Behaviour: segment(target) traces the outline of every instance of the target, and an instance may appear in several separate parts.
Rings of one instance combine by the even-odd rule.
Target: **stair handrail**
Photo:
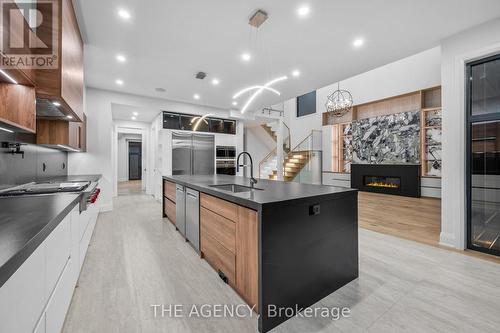
[[[291,131],[289,127],[287,126],[285,122],[283,122],[283,125],[286,127],[288,135],[287,133],[287,135],[284,139],[284,141],[288,141],[287,144],[288,144],[288,148],[291,149]],[[286,145],[286,142],[285,143]]]
[[[261,173],[262,165],[268,161],[271,157],[277,154],[277,147],[276,147],[267,154],[259,163],[259,178],[261,178]]]
[[[313,135],[315,131],[320,132],[322,131],[312,130],[311,131],[300,143],[299,143],[292,149],[291,149],[290,153],[291,153],[298,150],[296,149],[300,146],[310,138],[313,139]]]

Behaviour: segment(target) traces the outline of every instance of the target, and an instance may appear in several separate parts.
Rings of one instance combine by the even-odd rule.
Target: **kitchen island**
[[[216,175],[210,176],[164,176],[164,213],[175,225],[175,186],[179,185],[200,192],[200,226],[200,253],[228,284],[236,290],[245,301],[259,312],[259,331],[267,332],[292,316],[299,309],[308,307],[358,277],[358,246],[357,191],[335,187],[263,180],[259,180],[254,189],[250,189],[250,179],[241,177]],[[275,315],[281,310],[281,315]]]

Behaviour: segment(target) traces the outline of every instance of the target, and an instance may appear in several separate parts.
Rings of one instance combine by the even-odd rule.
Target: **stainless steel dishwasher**
[[[181,234],[185,237],[186,235],[186,215],[185,217],[186,210],[186,206],[185,187],[181,185],[177,184],[176,185],[176,227]]]
[[[199,254],[199,246],[200,238],[199,240],[200,228],[199,223],[200,219],[199,214],[200,211],[199,206],[199,192],[189,188],[186,188],[186,209],[185,222],[186,238]]]

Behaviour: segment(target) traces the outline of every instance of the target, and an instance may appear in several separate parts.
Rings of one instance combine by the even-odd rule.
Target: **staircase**
[[[275,122],[273,123],[262,124],[261,127],[272,137],[275,142],[277,141],[277,137],[276,132],[277,132],[279,128],[278,129],[279,124]]]
[[[284,155],[283,166],[283,180],[288,181],[302,181],[302,176],[298,177],[306,166],[310,167],[308,164],[312,158],[314,149],[321,150],[321,131],[314,130],[295,147],[291,149],[290,129],[283,123],[286,130],[283,140],[283,151]],[[278,163],[282,163],[277,160],[277,148],[275,148],[264,157],[259,164],[259,178],[274,180],[278,180]],[[273,139],[278,144],[277,134],[279,130],[279,122],[262,124],[261,126]],[[318,134],[319,136],[319,147],[317,146],[318,142]],[[306,172],[311,170],[307,169]]]
[[[295,151],[287,155],[284,161],[284,172],[283,179],[286,181],[292,181],[302,169],[309,161],[310,153],[309,151]],[[269,175],[269,179],[274,180],[278,180],[278,170],[273,170],[271,175]]]
[[[261,179],[270,179],[270,177],[276,169],[277,167],[277,156],[275,155],[261,165],[260,176]]]
[[[274,123],[270,123],[262,124],[261,126],[272,138],[277,144],[277,133],[279,129],[279,123],[277,122],[272,122]],[[283,148],[284,153],[288,154],[290,151],[289,128],[288,130],[288,136],[284,139]]]

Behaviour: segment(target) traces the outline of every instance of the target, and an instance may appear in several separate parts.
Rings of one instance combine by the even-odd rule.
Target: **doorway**
[[[128,176],[129,181],[136,180],[142,180],[142,142],[137,142],[129,141],[128,149],[129,169],[129,178]]]
[[[467,64],[467,77],[469,78],[467,86],[467,128],[467,168],[466,188],[467,200],[467,246],[471,249],[496,255],[500,255],[500,54]]]

